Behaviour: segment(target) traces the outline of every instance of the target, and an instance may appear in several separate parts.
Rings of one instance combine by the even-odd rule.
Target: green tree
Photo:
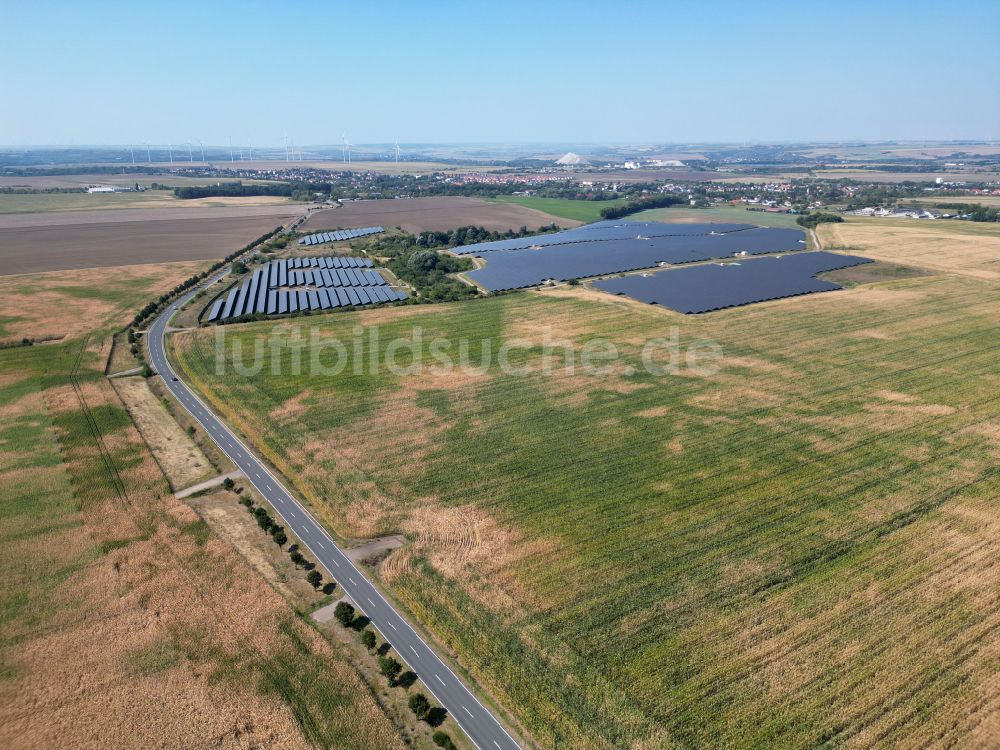
[[[296,567],[300,567],[306,563],[306,559],[304,557],[298,550],[295,550],[290,553],[290,558],[293,563]]]
[[[373,649],[378,641],[375,634],[371,629],[365,629],[360,635],[360,639],[363,645],[369,650]]]
[[[410,709],[419,720],[426,720],[431,710],[431,705],[428,699],[421,693],[413,693],[408,700],[408,705]]]
[[[223,482],[223,488],[228,491],[232,491],[235,487],[235,481],[230,477],[226,477]]]
[[[275,543],[280,547],[282,547],[289,540],[284,530],[279,528],[271,535]]]
[[[440,730],[436,730],[432,736],[434,744],[446,750],[456,750],[456,747],[448,734]]]
[[[335,617],[342,626],[347,627],[354,621],[355,615],[355,610],[353,606],[346,602],[343,601],[338,603],[334,612]]]
[[[382,656],[378,660],[379,671],[388,679],[390,686],[394,686],[402,670],[402,665],[394,657]]]
[[[245,495],[240,498],[239,502],[243,505],[249,509],[253,509],[253,501],[251,497],[247,495]]]
[[[323,578],[321,573],[316,569],[312,569],[314,570],[309,571],[306,577],[307,582],[311,584],[314,589],[318,588]]]

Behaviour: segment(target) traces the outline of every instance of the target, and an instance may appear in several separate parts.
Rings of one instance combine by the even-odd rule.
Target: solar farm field
[[[425,198],[349,201],[338,208],[314,212],[299,230],[305,232],[320,231],[326,229],[364,227],[378,225],[385,227],[400,227],[409,232],[418,233],[422,231],[447,230],[462,226],[473,225],[496,231],[516,230],[523,226],[534,229],[556,222],[561,226],[576,226],[578,222],[559,218],[535,209],[512,204],[497,203],[470,197],[430,197]]]
[[[213,208],[170,208],[61,212],[0,215],[0,275],[163,262],[214,259],[222,257],[301,212],[299,205],[239,206]]]
[[[693,319],[580,287],[520,293],[463,303],[364,312],[227,328],[227,351],[279,333],[298,343],[319,332],[351,343],[356,325],[378,326],[378,344],[364,337],[366,356],[422,328],[415,361],[435,365],[428,344],[437,336],[468,341],[472,363],[505,341],[520,340],[511,361],[522,373],[483,369],[393,373],[362,368],[321,375],[275,373],[217,375],[213,332],[185,332],[175,338],[177,353],[192,381],[292,481],[328,526],[349,539],[401,530],[410,541],[379,566],[380,579],[526,727],[542,747],[571,748],[993,746],[1000,740],[1000,597],[995,570],[1000,554],[1000,375],[997,370],[1000,287],[972,274],[936,274],[721,311]],[[651,375],[640,366],[644,341],[669,337],[674,324],[681,352],[696,340],[711,339],[723,348],[717,374]],[[581,345],[598,337],[612,341],[622,355],[609,375],[542,367],[545,336]],[[974,260],[982,270],[1000,258]]]

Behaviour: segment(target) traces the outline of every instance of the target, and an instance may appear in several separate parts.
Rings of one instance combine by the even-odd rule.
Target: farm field
[[[116,174],[81,174],[55,175],[43,174],[21,175],[0,175],[0,188],[32,188],[36,189],[59,188],[80,188],[95,184],[107,185],[133,186],[136,182],[147,186],[154,182],[172,187],[213,185],[219,182],[221,178],[211,177],[190,177],[169,172],[155,173],[126,173]],[[268,180],[240,179],[244,184],[268,184],[272,182]]]
[[[302,212],[302,205],[236,206],[221,208],[138,209],[0,215],[0,275],[177,261],[218,259]]]
[[[987,207],[1000,207],[1000,195],[990,196],[974,196],[944,196],[935,198],[921,197],[907,199],[904,203],[913,203],[929,205],[944,204],[968,204],[972,205],[977,204]]]
[[[687,318],[577,286],[468,302],[227,327],[227,350],[282,331],[292,342],[308,342],[313,331],[353,342],[354,326],[379,326],[379,344],[365,336],[366,355],[422,327],[416,361],[434,365],[428,344],[437,336],[468,341],[472,361],[508,340],[521,339],[511,361],[528,372],[468,371],[393,373],[349,367],[337,374],[290,375],[290,350],[282,361],[283,374],[216,374],[213,331],[177,334],[175,349],[190,378],[297,487],[327,525],[347,539],[401,530],[411,541],[380,565],[380,579],[546,747],[601,748],[995,745],[999,740],[1000,591],[995,584],[1000,532],[1000,438],[996,332],[1000,323],[1000,288],[978,273],[1000,255],[987,250],[964,263],[971,273],[932,274]],[[676,324],[680,348],[705,338],[723,347],[715,375],[651,375],[639,368],[642,343],[667,336]],[[580,345],[597,337],[613,341],[623,357],[608,375],[545,371],[540,360],[545,333]],[[921,265],[919,237],[911,258],[902,242],[892,260]]]
[[[180,208],[273,205],[286,205],[294,203],[290,198],[279,196],[223,197],[188,199],[178,199],[171,192],[149,190],[144,192],[100,194],[74,193],[36,193],[32,194],[0,193],[0,214],[48,212],[55,211],[84,211],[118,209]]]
[[[556,222],[562,227],[575,226],[581,223],[559,218],[537,210],[513,204],[503,204],[470,197],[430,197],[424,198],[376,200],[346,202],[342,207],[315,212],[299,229],[304,232],[341,228],[350,228],[380,225],[388,228],[398,226],[409,232],[418,233],[422,231],[453,229],[460,226],[475,225],[494,231],[517,230],[523,225],[533,229]]]
[[[942,273],[957,274],[993,281],[1000,279],[1000,224],[943,220],[933,221],[855,217],[846,217],[843,223],[820,225],[816,231],[824,248],[844,249],[889,262],[907,263]]]
[[[491,200],[500,203],[514,204],[544,212],[550,215],[579,222],[588,223],[599,221],[601,217],[600,213],[602,209],[622,204],[624,200],[596,201],[590,201],[530,196],[499,196]]]
[[[131,317],[133,310],[204,264],[177,264],[126,270],[123,278],[74,280],[63,274],[0,278],[4,302],[48,293],[55,315],[62,304],[81,301],[73,316],[87,321],[90,329],[66,331],[67,320],[46,317],[43,307],[26,310],[14,321],[4,313],[4,336],[61,330],[69,335],[58,342],[0,349],[0,516],[0,564],[5,580],[0,596],[0,746],[11,749],[62,746],[85,748],[216,747],[309,748],[323,746],[363,749],[402,748],[396,732],[352,668],[226,545],[212,537],[204,521],[172,495],[159,469],[102,372],[112,329]]]
[[[795,221],[796,215],[749,211],[741,206],[723,206],[703,209],[684,207],[674,207],[651,209],[634,214],[625,218],[636,221],[652,221],[686,223],[718,222],[747,223],[763,226],[772,227],[802,229]]]

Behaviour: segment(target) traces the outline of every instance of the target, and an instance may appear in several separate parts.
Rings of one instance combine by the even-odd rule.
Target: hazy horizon
[[[5,9],[9,63],[0,74],[5,113],[0,120],[0,143],[13,147],[194,143],[281,148],[285,134],[298,145],[337,145],[345,135],[354,144],[684,144],[1000,140],[1000,98],[994,78],[1000,63],[994,32],[1000,25],[1000,5],[985,2],[966,3],[961,17],[943,24],[938,4],[915,2],[757,5],[717,2],[708,21],[697,3],[636,3],[610,10],[597,3],[506,4],[490,6],[438,3],[335,7],[312,3],[181,4],[148,7],[119,3],[83,6],[64,2],[41,2]]]

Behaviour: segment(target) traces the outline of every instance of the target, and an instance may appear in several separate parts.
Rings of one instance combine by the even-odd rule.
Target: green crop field
[[[801,228],[795,223],[796,215],[749,211],[741,206],[720,206],[711,208],[701,209],[686,207],[673,207],[649,210],[628,216],[630,220],[638,221],[642,220],[670,222],[709,222],[746,223],[770,227],[782,227]]]
[[[293,345],[265,358],[261,371],[217,371],[215,331],[176,334],[174,344],[182,365],[201,390],[293,483],[331,529],[351,539],[402,530],[410,541],[381,564],[380,579],[528,729],[542,747],[605,748],[991,745],[998,741],[996,676],[1000,657],[1000,597],[995,570],[1000,544],[1000,376],[997,371],[1000,288],[990,280],[958,275],[928,275],[689,318],[578,288],[515,294],[469,302],[225,327],[224,356],[249,362],[254,345],[285,338]],[[439,336],[465,344],[473,363],[506,341],[518,341],[510,362],[526,372],[426,369],[392,373],[369,365],[396,337],[413,338],[416,325],[423,339],[401,363],[437,364],[430,341]],[[681,352],[698,339],[716,341],[724,353],[717,374],[651,374],[642,369],[641,348],[651,338],[669,338],[675,325]],[[596,375],[542,367],[545,336],[581,345],[600,336],[621,352],[612,374]],[[341,372],[330,338],[339,338],[350,358]],[[356,326],[378,325],[377,343],[364,331],[355,348]]]
[[[591,201],[531,196],[499,196],[491,200],[496,202],[511,203],[538,210],[557,217],[588,223],[594,222],[601,219],[600,211],[604,208],[619,205],[625,201],[621,199],[603,201]]]

